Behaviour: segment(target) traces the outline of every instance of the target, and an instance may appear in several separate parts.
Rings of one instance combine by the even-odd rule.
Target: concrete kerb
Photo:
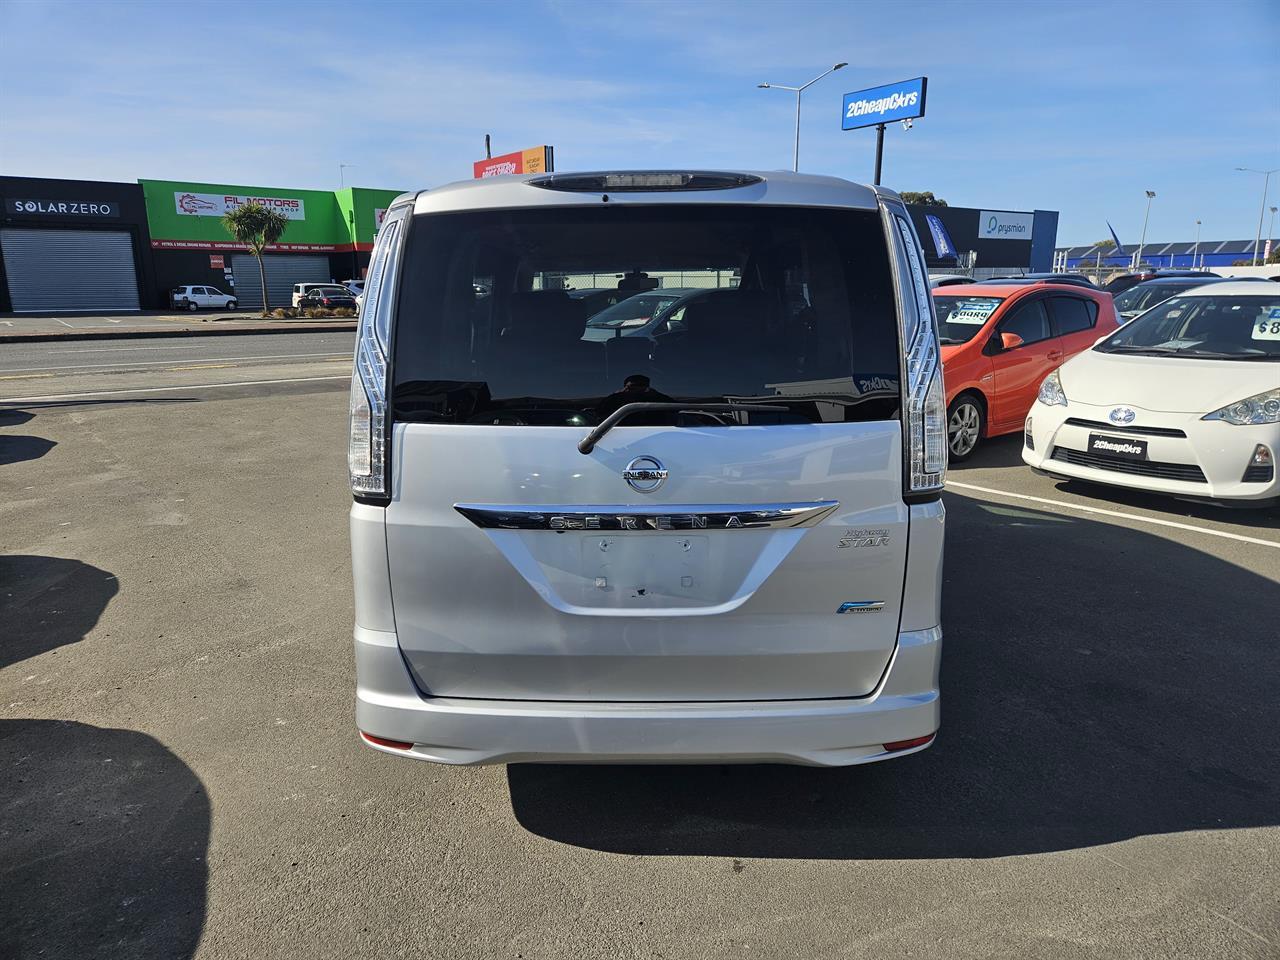
[[[355,320],[324,322],[285,322],[221,326],[202,323],[198,327],[101,329],[69,329],[65,331],[33,333],[7,333],[0,330],[0,343],[61,342],[88,340],[164,338],[291,333],[343,332],[356,330],[357,324]]]

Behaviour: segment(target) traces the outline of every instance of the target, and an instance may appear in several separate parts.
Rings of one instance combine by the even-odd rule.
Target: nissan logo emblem
[[[624,479],[635,491],[643,493],[652,493],[661,487],[667,479],[668,472],[661,462],[654,457],[646,456],[641,456],[630,461],[622,473]]]

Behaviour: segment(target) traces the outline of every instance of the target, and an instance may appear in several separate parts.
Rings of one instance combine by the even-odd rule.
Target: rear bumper
[[[890,752],[883,745],[930,735],[939,727],[940,628],[903,633],[883,678],[873,694],[859,699],[835,700],[651,704],[505,701],[422,697],[413,683],[393,632],[355,628],[358,729],[381,738],[414,744],[409,751],[367,744],[386,753],[451,764],[536,762],[786,762],[824,766],[852,765],[920,751],[928,745]]]

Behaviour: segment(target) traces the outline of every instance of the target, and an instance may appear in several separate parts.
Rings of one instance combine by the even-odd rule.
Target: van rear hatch
[[[424,694],[459,698],[615,702],[782,700],[865,696],[875,688],[896,646],[909,516],[903,498],[899,331],[884,229],[873,199],[865,210],[724,203],[605,203],[415,214],[399,265],[391,364],[391,488],[386,524],[396,630],[403,655]],[[665,288],[682,290],[679,306],[652,322],[619,327],[610,339],[588,331],[592,298],[570,296],[574,290],[603,288],[628,296]],[[658,404],[621,420],[584,455],[578,445],[608,415],[631,402]]]

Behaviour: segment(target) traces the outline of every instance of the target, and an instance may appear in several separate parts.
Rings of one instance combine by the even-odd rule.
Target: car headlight
[[[1205,415],[1202,419],[1208,421],[1222,421],[1236,425],[1255,425],[1280,423],[1280,387],[1238,401]]]
[[[1037,399],[1040,403],[1050,406],[1067,406],[1067,400],[1060,381],[1059,371],[1055,369],[1044,380],[1040,386]]]

